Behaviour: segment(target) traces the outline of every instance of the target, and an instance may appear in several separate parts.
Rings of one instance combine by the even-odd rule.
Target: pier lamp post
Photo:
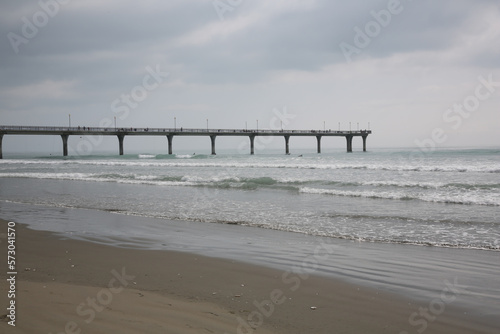
[[[176,117],[174,117],[174,131],[176,131]]]
[[[208,128],[209,130],[208,119],[206,119],[207,125],[207,132],[209,131]]]
[[[357,122],[357,131],[359,131],[359,122]]]
[[[338,124],[338,129],[340,132],[340,121]]]
[[[245,121],[245,130],[248,131],[247,125],[247,121]]]
[[[349,122],[349,131],[352,131],[351,124],[351,122]]]
[[[256,129],[258,133],[258,118],[256,121],[257,126]]]
[[[69,119],[69,126],[71,129],[71,114],[68,115]]]
[[[324,124],[323,128],[323,131],[326,132],[326,121],[322,122],[324,123],[323,126]]]
[[[116,120],[116,116],[114,116],[115,132],[117,128]]]
[[[280,121],[281,125],[281,131],[283,131],[283,121],[282,120]]]

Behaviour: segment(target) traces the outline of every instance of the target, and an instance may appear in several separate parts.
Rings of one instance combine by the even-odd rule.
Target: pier
[[[289,143],[290,136],[313,136],[317,138],[317,153],[321,153],[321,143],[322,137],[345,137],[347,152],[352,152],[352,142],[354,137],[362,137],[363,151],[366,151],[366,139],[372,130],[344,131],[320,130],[273,130],[261,129],[257,130],[227,129],[195,129],[173,128],[120,128],[98,127],[68,127],[34,126],[4,126],[0,125],[0,159],[2,159],[2,140],[5,135],[56,135],[62,137],[63,149],[63,156],[68,156],[68,140],[69,136],[114,136],[118,137],[119,151],[120,156],[124,154],[124,140],[126,136],[166,136],[168,143],[168,154],[173,154],[173,140],[175,136],[206,136],[210,138],[211,144],[211,154],[216,155],[216,138],[219,136],[247,136],[250,141],[250,154],[254,154],[254,141],[257,136],[280,136],[284,138],[285,142],[285,154],[290,154]]]

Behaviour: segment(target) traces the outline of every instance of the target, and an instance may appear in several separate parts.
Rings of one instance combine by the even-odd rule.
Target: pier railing
[[[153,128],[115,127],[85,127],[80,126],[76,127],[54,126],[4,126],[0,125],[0,133],[9,134],[15,132],[24,132],[27,134],[39,132],[45,132],[50,133],[59,132],[63,133],[68,132],[82,132],[86,131],[97,132],[101,132],[104,134],[115,132],[135,132],[147,134],[148,133],[180,133],[184,132],[189,133],[197,133],[204,134],[211,133],[232,134],[236,133],[241,134],[271,134],[275,135],[288,134],[305,134],[309,135],[324,134],[338,135],[342,136],[351,134],[356,135],[371,133],[371,130],[292,130],[282,129],[278,130],[268,129],[215,129],[185,128],[181,127],[175,128]]]

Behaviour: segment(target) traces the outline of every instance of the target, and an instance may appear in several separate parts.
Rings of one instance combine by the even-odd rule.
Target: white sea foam
[[[158,156],[146,154],[139,154],[140,160],[97,160],[93,159],[89,160],[77,160],[71,159],[65,160],[53,159],[34,159],[30,160],[18,159],[8,159],[0,160],[0,166],[15,165],[77,165],[151,167],[171,166],[172,167],[208,167],[231,168],[255,168],[290,169],[349,170],[391,171],[398,172],[437,172],[460,173],[474,172],[475,173],[500,173],[500,165],[481,164],[473,165],[469,165],[443,164],[438,166],[434,165],[401,165],[390,163],[383,164],[379,162],[369,163],[332,163],[332,161],[315,161],[314,163],[278,162],[274,159],[267,161],[260,160],[254,161],[237,161],[233,159],[221,160],[207,158],[205,159],[190,159],[195,156],[189,155],[176,155],[176,159],[152,159]]]
[[[429,193],[424,194],[420,193],[411,194],[403,192],[373,191],[356,191],[332,189],[325,189],[317,188],[303,187],[298,190],[302,193],[340,196],[353,197],[358,197],[378,199],[405,200],[419,200],[429,202],[457,204],[496,206],[500,206],[500,194],[492,195],[488,195],[480,197],[471,194]]]
[[[140,159],[152,159],[156,158],[156,155],[148,154],[139,154],[138,157]]]

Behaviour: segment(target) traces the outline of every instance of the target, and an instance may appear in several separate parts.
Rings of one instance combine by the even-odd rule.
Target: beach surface
[[[172,251],[146,250],[114,247],[61,237],[44,231],[35,231],[16,223],[16,268],[15,301],[16,309],[15,328],[7,323],[12,320],[7,317],[9,286],[6,261],[2,259],[1,284],[2,306],[0,328],[1,333],[292,333],[451,333],[496,333],[499,329],[437,299],[424,302],[330,278],[267,268],[241,262]],[[7,221],[1,221],[0,245],[3,253],[7,254]],[[453,296],[451,288],[441,296],[450,300]]]

